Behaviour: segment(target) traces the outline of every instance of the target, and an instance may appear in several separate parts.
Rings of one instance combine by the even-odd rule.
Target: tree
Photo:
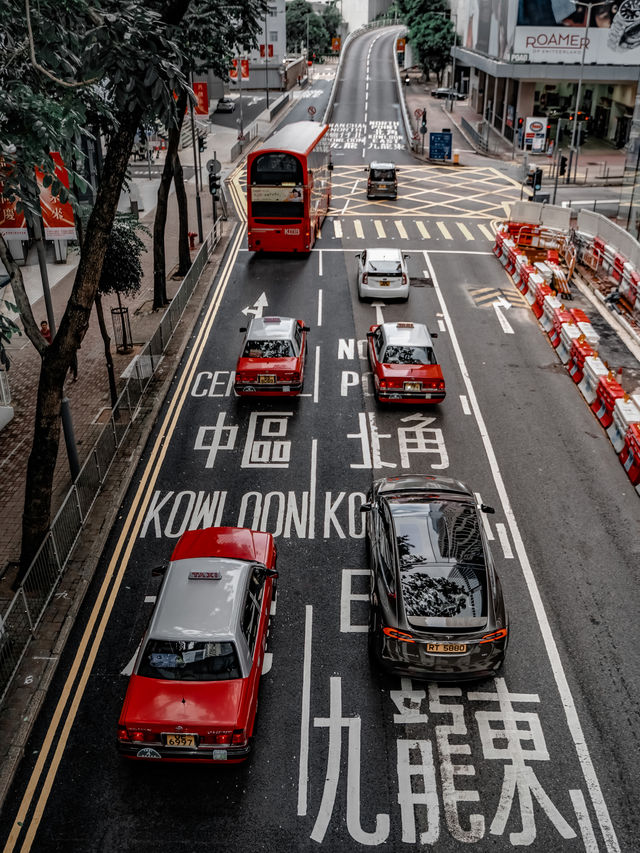
[[[441,81],[442,73],[450,61],[450,50],[454,43],[454,30],[452,22],[448,19],[449,11],[443,0],[399,0],[398,7],[406,22],[409,30],[408,39],[418,58],[419,62],[428,77],[430,70],[437,74],[438,85]]]
[[[117,394],[109,336],[104,318],[101,296],[116,293],[119,305],[122,310],[121,296],[133,296],[140,290],[143,274],[140,256],[147,248],[137,232],[142,231],[149,234],[145,226],[131,215],[117,214],[113,224],[96,296],[96,311],[104,345],[109,381],[112,408],[116,406]]]
[[[0,367],[4,367],[8,371],[10,367],[10,360],[6,351],[5,345],[9,344],[13,335],[16,334],[21,335],[20,328],[15,322],[5,311],[17,312],[17,306],[0,296]]]
[[[332,0],[322,9],[322,18],[327,34],[327,43],[323,53],[328,53],[331,48],[331,39],[335,36],[339,35],[340,29],[343,22],[342,16],[337,4],[337,0]]]
[[[87,329],[134,138],[145,110],[151,108],[168,123],[175,114],[173,91],[182,91],[187,85],[181,70],[182,55],[173,35],[192,0],[168,0],[154,5],[137,0],[111,0],[98,7],[81,0],[41,0],[35,9],[19,0],[4,0],[0,7],[0,42],[3,46],[3,63],[0,67],[0,154],[5,158],[1,175],[6,197],[18,200],[31,224],[39,214],[34,166],[40,166],[54,193],[65,199],[68,193],[55,177],[50,151],[57,149],[68,166],[82,156],[74,141],[89,126],[98,126],[106,138],[107,150],[92,210],[87,223],[72,292],[52,343],[48,346],[38,331],[20,273],[4,240],[0,237],[0,258],[9,272],[14,296],[27,335],[41,356],[33,442],[28,461],[18,584],[46,534],[50,516],[52,484],[59,443],[61,402],[65,376]],[[71,168],[70,177],[71,192],[84,181]]]
[[[308,46],[309,56],[318,55],[324,55],[327,51],[330,44],[330,37],[322,17],[315,13],[310,3],[305,0],[292,0],[286,7],[286,21],[287,49],[294,54],[299,50],[301,44]]]

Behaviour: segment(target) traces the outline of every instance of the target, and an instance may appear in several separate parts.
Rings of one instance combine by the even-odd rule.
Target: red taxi
[[[158,596],[153,615],[138,652],[118,723],[117,742],[120,753],[132,759],[192,762],[236,763],[246,758],[250,750],[276,577],[276,550],[271,534],[242,528],[220,527],[185,532],[175,547]]]
[[[301,393],[304,380],[304,368],[306,357],[306,336],[309,329],[301,320],[284,317],[253,318],[248,328],[239,330],[246,333],[241,354],[237,363],[234,384],[235,393],[240,396],[295,396]]]
[[[367,334],[368,342],[368,355],[373,375],[375,395],[379,402],[405,403],[439,403],[445,398],[445,381],[433,349],[432,340],[437,334],[430,335],[425,324],[409,322],[389,323],[372,326]]]

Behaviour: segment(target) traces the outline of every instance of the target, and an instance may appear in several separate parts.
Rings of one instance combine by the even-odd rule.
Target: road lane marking
[[[374,225],[379,239],[380,238],[385,238],[386,236],[383,225],[381,220],[374,220]]]
[[[429,252],[424,251],[425,260],[430,270],[436,294],[449,327],[451,342],[474,415],[507,523],[531,600],[557,687],[571,737],[608,853],[621,853],[619,844],[590,754],[572,693],[568,683],[559,652],[540,593],[503,479],[497,459],[453,325],[429,256]]]
[[[462,410],[465,415],[471,415],[471,411],[469,405],[466,395],[460,395],[460,399]]]
[[[242,225],[238,229],[201,326],[163,420],[109,563],[43,742],[5,847],[3,853],[11,853],[14,849],[21,832],[26,831],[21,851],[29,851],[41,821],[71,730],[122,582],[135,542],[180,415],[190,389],[231,275],[240,246],[246,234],[246,226]],[[31,820],[26,821],[54,742],[56,748],[37,800]],[[64,724],[59,736],[58,730],[66,712]]]
[[[324,250],[319,250],[318,253],[318,274],[319,276],[323,276],[323,256],[322,251]]]
[[[502,548],[505,559],[513,559],[513,551],[512,551],[505,525],[501,523],[497,523],[495,525],[499,540]]]
[[[476,223],[478,228],[485,237],[491,241],[495,240],[494,239],[494,235],[487,227],[480,223]]]
[[[342,233],[342,226],[340,220],[336,219],[333,219],[334,235],[335,238],[342,238],[343,234]]]
[[[403,239],[409,239],[403,223],[396,219],[395,223],[399,236]]]
[[[314,381],[314,385],[313,402],[318,404],[319,396],[320,370],[320,346],[318,345],[315,349],[315,362]]]
[[[322,326],[323,312],[323,289],[318,289],[318,298],[317,321],[317,326],[320,327]]]
[[[419,220],[415,220],[418,231],[423,239],[429,239],[429,233],[425,226],[423,222]]]
[[[315,539],[315,515],[316,493],[317,467],[317,439],[312,439],[311,456],[309,503],[309,532],[308,539]]]
[[[504,315],[501,308],[496,302],[492,303],[496,315],[498,319],[502,329],[505,334],[515,334],[513,329]]]
[[[346,211],[350,201],[350,198],[347,198],[343,207],[340,215],[344,215]]]
[[[364,233],[362,225],[360,220],[358,219],[359,220],[354,220],[354,226],[356,234],[356,236],[360,239],[364,239]]]
[[[309,758],[310,710],[311,674],[312,626],[313,610],[312,605],[305,605],[305,622],[303,668],[300,747],[297,814],[304,817],[307,813],[307,797],[309,774],[308,768]]]
[[[453,239],[444,222],[438,221],[435,223],[445,239],[451,240]]]
[[[464,224],[460,222],[456,222],[459,229],[467,241],[468,240],[473,240],[475,239],[473,235],[470,231]]]

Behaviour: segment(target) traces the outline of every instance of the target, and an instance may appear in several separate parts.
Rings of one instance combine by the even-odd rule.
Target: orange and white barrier
[[[595,356],[585,358],[583,379],[578,386],[587,403],[591,404],[594,400],[596,395],[596,389],[601,378],[609,374],[609,368],[604,364],[600,358]]]
[[[549,332],[549,339],[553,347],[557,348],[560,342],[560,337],[562,326],[566,323],[575,322],[571,311],[563,307],[561,307],[554,312],[552,327]]]
[[[500,227],[496,233],[495,242],[493,250],[495,256],[501,259],[504,249],[504,242],[507,237],[508,232],[507,232]]]
[[[597,349],[599,343],[600,337],[590,322],[578,322],[577,324],[588,342],[595,349]]]
[[[592,410],[602,425],[607,429],[613,423],[613,412],[616,400],[624,398],[625,394],[624,390],[611,373],[606,376],[601,377],[597,385],[595,398],[591,405]]]
[[[640,410],[633,400],[626,396],[615,400],[613,412],[613,419],[611,424],[607,429],[607,433],[615,451],[619,454],[623,449],[625,441],[625,437],[631,424],[640,424]]]
[[[619,454],[619,458],[637,492],[640,494],[640,424],[631,424],[625,436],[624,442],[624,446]]]
[[[536,299],[532,306],[532,311],[538,320],[542,316],[545,297],[552,295],[552,291],[549,285],[543,283],[537,287]]]
[[[587,357],[593,357],[596,353],[589,343],[581,336],[574,340],[572,344],[569,361],[567,367],[571,377],[576,384],[580,383],[583,378],[585,361]]]
[[[540,325],[548,334],[553,327],[555,312],[563,307],[560,299],[552,293],[545,297],[543,303],[543,312],[540,318]]]
[[[537,273],[533,273],[529,275],[528,284],[528,290],[525,297],[529,305],[533,306],[537,297],[538,289],[544,285],[544,279]]]
[[[577,324],[573,323],[566,323],[562,325],[560,335],[560,341],[556,349],[558,355],[563,364],[566,364],[569,360],[571,350],[574,341],[580,337],[582,333]]]

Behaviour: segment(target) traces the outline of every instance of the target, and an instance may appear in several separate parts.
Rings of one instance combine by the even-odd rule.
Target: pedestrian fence
[[[463,117],[461,117],[461,122],[464,132],[469,136],[476,147],[482,151],[489,152],[488,125],[484,122],[480,122],[476,127]]]
[[[127,380],[106,423],[84,462],[79,473],[52,522],[45,538],[14,596],[0,617],[0,707],[5,698],[20,664],[61,579],[93,505],[105,483],[111,465],[145,399],[145,393],[162,359],[166,349],[205,267],[222,234],[222,222],[220,220],[206,238],[152,337],[132,363]]]

